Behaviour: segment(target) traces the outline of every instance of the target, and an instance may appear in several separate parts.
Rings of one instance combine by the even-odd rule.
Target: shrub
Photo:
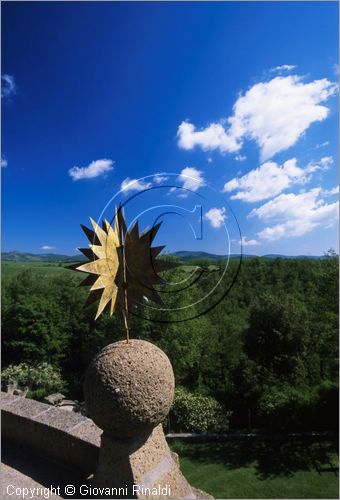
[[[66,385],[61,376],[60,370],[46,362],[31,366],[25,363],[21,363],[17,365],[9,365],[2,373],[2,383],[7,384],[16,382],[19,388],[23,389],[27,386],[29,390],[28,397],[38,399],[42,399],[50,393],[62,391],[66,389]]]
[[[171,424],[174,430],[186,432],[194,432],[198,433],[213,432],[220,433],[228,431],[229,427],[229,419],[230,413],[225,410],[221,404],[211,397],[198,394],[191,393],[182,387],[178,387],[175,391],[175,396],[173,406],[171,412]]]

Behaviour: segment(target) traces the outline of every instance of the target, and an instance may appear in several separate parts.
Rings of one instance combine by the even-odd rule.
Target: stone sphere
[[[108,345],[93,359],[86,373],[84,386],[85,400],[88,414],[101,429],[115,437],[123,439],[146,435],[166,417],[169,411],[173,400],[175,383],[171,364],[164,352],[154,345],[145,341],[133,339],[128,342],[121,341]]]

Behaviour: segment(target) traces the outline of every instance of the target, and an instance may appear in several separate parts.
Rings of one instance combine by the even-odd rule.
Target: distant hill
[[[224,259],[227,257],[224,255],[219,255],[200,251],[194,252],[196,251],[177,251],[172,254],[181,260],[203,259],[217,260]]]
[[[85,260],[84,256],[80,254],[71,256],[60,254],[47,253],[37,254],[16,251],[2,252],[2,261],[7,262],[76,262]],[[182,261],[188,261],[196,259],[219,260],[228,258],[226,255],[219,255],[206,252],[194,251],[179,251],[172,254]],[[276,254],[268,254],[261,257],[249,254],[243,254],[242,258],[253,258],[255,257],[271,259],[279,258],[294,259],[321,259],[326,258],[323,256],[311,256],[307,255],[291,256]],[[231,254],[230,259],[239,258],[239,254]]]
[[[324,255],[320,256],[304,255],[291,256],[287,255],[277,254],[267,254],[261,257],[267,258],[271,258],[273,259],[277,258],[296,259],[324,259],[325,257]]]
[[[213,254],[205,252],[185,251],[178,251],[173,254],[181,260],[185,261],[189,260],[198,259],[203,259],[218,260],[225,259],[229,256],[225,255],[221,255]],[[275,259],[275,258],[298,259],[321,259],[326,258],[323,256],[313,256],[307,255],[291,256],[279,254],[269,254],[261,256],[254,255],[250,254],[243,254],[241,258],[252,258],[256,257],[261,258]],[[235,258],[239,258],[239,254],[231,254],[230,257],[231,259]]]
[[[81,254],[73,256],[69,256],[61,254],[46,253],[42,254],[37,254],[15,251],[10,252],[3,252],[1,255],[2,261],[11,262],[71,262],[75,262],[80,261],[86,258]]]

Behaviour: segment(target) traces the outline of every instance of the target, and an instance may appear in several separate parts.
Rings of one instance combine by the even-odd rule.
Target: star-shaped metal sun
[[[89,247],[78,249],[90,260],[86,263],[71,265],[71,269],[89,274],[80,285],[86,286],[91,285],[90,292],[86,305],[90,304],[99,299],[98,307],[95,319],[97,319],[104,310],[108,309],[111,315],[117,310],[122,312],[125,324],[127,339],[129,339],[129,333],[127,315],[134,307],[143,305],[144,299],[151,300],[159,304],[164,305],[160,296],[154,286],[165,282],[158,273],[176,267],[177,263],[156,259],[165,246],[151,247],[152,243],[162,223],[160,222],[149,230],[139,234],[138,221],[128,231],[121,206],[116,213],[114,227],[105,219],[101,227],[90,217],[93,230],[81,225],[90,242]]]

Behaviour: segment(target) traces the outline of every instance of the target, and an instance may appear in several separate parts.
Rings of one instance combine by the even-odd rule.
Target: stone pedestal
[[[94,482],[97,487],[112,488],[112,498],[141,498],[145,499],[168,498],[212,498],[192,488],[180,471],[177,455],[171,452],[165,439],[161,423],[169,412],[174,396],[174,376],[170,362],[165,353],[151,343],[139,340],[132,340],[128,343],[122,341],[107,346],[96,356],[87,370],[84,387],[87,410],[94,422],[103,430],[98,467],[94,477]]]

